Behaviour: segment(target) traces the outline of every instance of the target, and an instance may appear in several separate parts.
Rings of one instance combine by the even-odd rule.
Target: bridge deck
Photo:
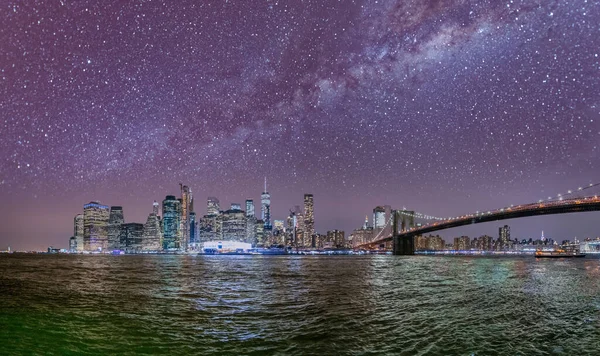
[[[570,213],[590,211],[600,211],[600,198],[597,196],[589,197],[549,202],[537,203],[522,205],[515,207],[501,209],[485,213],[473,214],[462,216],[455,219],[437,222],[397,234],[395,236],[406,238],[451,228],[480,223],[517,218],[534,216]],[[360,248],[366,248],[393,240],[393,234],[368,243],[358,246]]]

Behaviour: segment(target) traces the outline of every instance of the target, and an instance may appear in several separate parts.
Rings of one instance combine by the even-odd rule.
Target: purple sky
[[[72,219],[90,199],[124,207],[126,221],[144,222],[154,200],[161,201],[166,194],[177,194],[182,181],[194,190],[197,212],[204,215],[206,196],[217,196],[223,204],[260,198],[264,176],[268,177],[274,218],[282,219],[294,205],[302,204],[303,193],[314,193],[317,232],[338,228],[348,231],[359,226],[376,205],[389,204],[439,216],[451,216],[533,201],[600,181],[600,8],[598,1],[324,1],[9,1],[0,8],[0,249],[43,249],[49,245],[65,247],[72,232]],[[539,237],[543,228],[546,236],[558,239],[600,235],[600,212],[508,221],[515,237]],[[500,222],[444,231],[443,236],[496,234]]]

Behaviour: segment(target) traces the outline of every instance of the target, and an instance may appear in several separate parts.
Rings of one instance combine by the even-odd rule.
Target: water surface
[[[159,256],[22,255],[0,255],[0,354],[256,354],[302,354],[487,355],[496,354],[517,355],[576,355],[600,353],[600,259],[537,260],[532,257],[503,258],[495,257],[313,256]]]

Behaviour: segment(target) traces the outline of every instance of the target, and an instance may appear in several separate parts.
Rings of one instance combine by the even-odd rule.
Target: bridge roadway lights
[[[393,255],[414,255],[415,253],[414,240],[413,236],[404,236],[396,235],[393,239]]]

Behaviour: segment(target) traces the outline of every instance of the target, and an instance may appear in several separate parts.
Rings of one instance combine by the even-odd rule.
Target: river
[[[167,255],[125,256],[0,254],[0,354],[194,354],[365,355],[380,354],[403,355],[517,355],[576,355],[600,353],[600,259],[537,260],[533,257],[326,256],[183,256]]]

